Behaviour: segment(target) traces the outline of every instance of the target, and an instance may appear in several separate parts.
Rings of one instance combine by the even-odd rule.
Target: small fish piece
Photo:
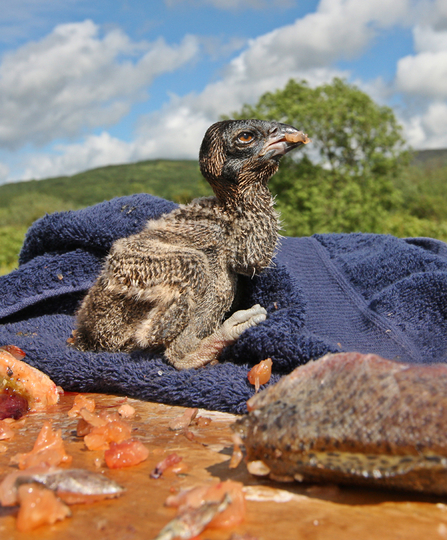
[[[130,418],[134,416],[136,412],[135,408],[128,403],[124,403],[119,407],[118,411],[119,415],[123,418]]]
[[[55,492],[57,496],[69,504],[88,502],[117,497],[124,493],[125,488],[101,474],[82,469],[68,469],[36,467],[21,471],[15,471],[6,476],[0,485],[0,502],[2,506],[12,506],[18,503],[18,489],[20,485],[35,483],[42,485]]]
[[[217,529],[233,527],[239,525],[245,519],[246,508],[244,492],[242,483],[230,480],[204,485],[199,485],[190,489],[182,490],[177,494],[169,496],[165,502],[165,506],[178,508],[177,515],[182,515],[185,511],[201,507],[204,503],[211,502],[217,503],[223,500],[225,493],[229,495],[231,502],[225,510],[215,516],[208,525],[208,527]]]
[[[77,394],[75,397],[72,408],[68,411],[67,415],[72,418],[79,416],[80,410],[83,408],[87,409],[92,414],[96,407],[96,404],[93,398],[89,398],[84,394]]]
[[[274,385],[254,396],[248,402],[249,414],[236,422],[233,428],[244,441],[248,462],[262,461],[273,479],[287,481],[291,480],[394,488],[447,495],[447,365],[412,365],[386,360],[376,355],[351,352],[327,355],[298,368]]]
[[[26,354],[23,350],[16,346],[12,345],[6,345],[0,347],[0,351],[5,351],[12,355],[13,356],[18,360],[22,360],[26,355]]]
[[[187,408],[182,415],[174,418],[170,421],[168,426],[170,430],[174,431],[178,431],[186,429],[190,425],[192,421],[196,416],[198,412],[198,408]]]
[[[122,419],[117,412],[109,412],[104,410],[97,414],[91,412],[85,408],[81,408],[79,413],[81,417],[77,427],[77,436],[84,436],[84,443],[89,450],[108,450],[111,443],[121,443],[130,438],[132,430],[131,425]]]
[[[62,463],[71,464],[72,458],[66,452],[61,429],[53,430],[51,422],[45,421],[37,437],[32,450],[26,453],[19,453],[11,458],[11,464],[18,464],[20,470],[26,469],[34,466],[43,465],[48,467],[52,466],[56,466]]]
[[[38,484],[25,484],[18,487],[18,499],[20,504],[20,508],[17,516],[16,527],[20,532],[27,533],[43,525],[53,524],[57,521],[62,521],[67,517],[71,516],[71,510],[51,491]]]
[[[221,501],[211,501],[203,503],[200,507],[191,509],[186,511],[169,522],[160,532],[154,540],[172,540],[176,538],[183,540],[189,540],[200,534],[213,519],[218,514],[222,512],[228,507],[231,502],[231,496],[226,492]]]
[[[153,471],[151,472],[150,477],[154,479],[160,478],[166,469],[175,465],[181,462],[182,458],[177,453],[173,452],[157,464]]]
[[[258,392],[261,385],[266,384],[270,380],[272,367],[272,359],[268,358],[263,360],[257,364],[249,371],[247,376],[250,383],[255,386],[256,393]]]
[[[119,443],[115,442],[110,442],[110,448],[104,452],[104,458],[109,468],[119,468],[135,466],[147,459],[149,455],[149,450],[141,441],[131,438],[129,438]]]
[[[3,420],[0,420],[0,440],[9,440],[13,438],[15,434],[15,433],[11,427],[11,425],[7,423]]]
[[[21,396],[27,400],[27,409],[31,411],[42,411],[58,402],[59,398],[59,392],[54,382],[45,374],[21,360],[25,355],[22,350],[14,346],[5,346],[0,349],[0,394],[15,395]]]
[[[301,132],[302,131],[298,131],[296,132],[290,133],[286,132],[284,136],[284,138],[287,142],[296,143],[309,144],[307,143],[312,142],[305,133]]]

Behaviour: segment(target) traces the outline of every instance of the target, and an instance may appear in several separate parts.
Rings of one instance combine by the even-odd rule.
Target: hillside
[[[107,166],[89,170],[75,175],[5,184],[0,185],[0,226],[15,224],[19,221],[23,223],[21,219],[10,222],[1,214],[1,209],[12,209],[15,203],[25,198],[35,202],[39,199],[43,201],[63,203],[61,208],[49,208],[46,212],[71,208],[82,208],[114,197],[143,192],[149,193],[178,202],[186,202],[195,197],[211,194],[211,190],[201,176],[197,161],[189,160],[172,161],[168,160],[150,160],[136,163]],[[447,149],[443,150],[425,150],[414,153],[413,165],[422,166],[428,165],[442,166],[447,164]],[[26,206],[29,214],[30,207]]]
[[[155,160],[128,164],[108,166],[90,170],[71,176],[5,184],[0,186],[0,208],[9,207],[15,198],[24,196],[51,197],[69,204],[74,207],[83,207],[115,197],[141,192],[148,192],[169,199],[179,201],[186,201],[197,196],[210,193],[209,188],[201,177],[197,161],[177,161]]]
[[[413,162],[416,165],[423,165],[442,166],[447,165],[447,149],[433,149],[431,150],[423,150],[415,152]]]

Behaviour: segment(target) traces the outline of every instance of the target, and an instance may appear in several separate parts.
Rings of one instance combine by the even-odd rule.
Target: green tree
[[[271,181],[271,189],[278,197],[278,206],[283,218],[287,235],[307,235],[316,232],[344,232],[357,231],[382,232],[390,212],[399,208],[401,203],[401,194],[394,181],[408,162],[409,154],[406,150],[402,130],[390,108],[377,105],[369,96],[356,87],[336,78],[331,83],[312,88],[304,81],[290,80],[284,89],[264,94],[255,106],[244,105],[241,111],[234,114],[235,119],[251,117],[279,121],[290,124],[306,132],[313,142],[284,160],[279,172]]]

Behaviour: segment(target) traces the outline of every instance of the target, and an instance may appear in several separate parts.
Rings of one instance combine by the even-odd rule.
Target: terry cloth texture
[[[80,352],[66,343],[74,328],[76,307],[98,274],[103,260],[115,240],[139,232],[146,222],[174,209],[176,204],[145,194],[114,199],[80,211],[51,214],[40,219],[29,229],[20,257],[20,268],[0,278],[0,345],[14,344],[23,349],[30,364],[42,370],[67,391],[116,393],[147,400],[240,413],[246,410],[245,402],[255,391],[247,380],[247,373],[252,365],[268,357],[273,359],[272,383],[299,365],[330,352],[355,351],[378,354],[386,358],[415,363],[445,362],[447,358],[447,245],[434,239],[398,239],[387,235],[357,234],[326,234],[303,238],[283,238],[272,268],[253,278],[241,277],[240,310],[259,302],[268,310],[266,321],[244,333],[236,343],[224,350],[219,364],[195,370],[176,371],[161,355],[142,351],[131,353]]]

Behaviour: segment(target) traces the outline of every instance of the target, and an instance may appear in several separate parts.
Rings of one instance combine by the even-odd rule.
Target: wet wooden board
[[[447,539],[447,500],[388,491],[370,491],[332,486],[281,484],[255,478],[248,474],[243,463],[232,471],[228,466],[232,448],[230,424],[236,419],[233,415],[200,410],[199,415],[213,419],[208,426],[192,429],[196,438],[191,442],[181,433],[169,431],[168,424],[171,419],[182,414],[184,409],[130,399],[127,401],[136,408],[137,416],[133,419],[134,435],[142,440],[150,450],[149,460],[135,467],[118,470],[108,470],[103,461],[103,452],[87,451],[75,432],[77,420],[69,418],[66,413],[70,409],[74,395],[64,395],[59,404],[46,413],[29,415],[25,425],[7,445],[7,451],[0,454],[0,478],[15,468],[8,464],[12,455],[30,450],[45,418],[52,420],[54,426],[62,429],[67,451],[73,458],[72,466],[100,471],[127,488],[127,492],[121,498],[85,505],[72,505],[72,517],[54,525],[42,527],[31,533],[23,534],[15,530],[16,509],[0,508],[0,536],[1,540],[38,538],[44,540],[92,538],[96,534],[99,538],[124,540],[153,539],[164,525],[174,517],[175,510],[164,507],[163,503],[172,490],[230,479],[244,482],[247,501],[247,514],[244,523],[231,530],[207,530],[199,537],[205,540],[229,540],[248,535],[259,540],[298,539],[312,540],[327,539],[336,540],[367,539]],[[150,473],[157,462],[170,452],[177,452],[189,466],[185,476],[166,474],[157,480],[150,479]],[[119,406],[123,401],[122,397],[92,394],[99,408]]]

